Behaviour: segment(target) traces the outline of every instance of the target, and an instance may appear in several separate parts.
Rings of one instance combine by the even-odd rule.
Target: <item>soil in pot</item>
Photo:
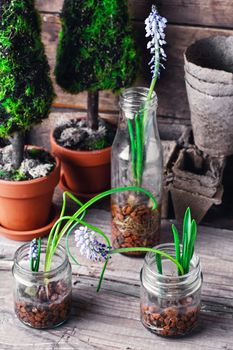
[[[74,193],[81,194],[85,197],[89,194],[97,194],[110,188],[110,173],[111,147],[116,131],[116,126],[100,119],[98,130],[95,131],[87,127],[86,120],[73,120],[56,128],[51,136],[51,142],[53,153],[62,161],[62,170],[64,174],[64,182],[69,190]]]
[[[19,169],[14,169],[12,162],[12,146],[8,145],[0,150],[0,179],[8,181],[23,181],[35,179],[46,176],[54,170],[56,163],[55,159],[47,152],[42,149],[30,147],[31,148],[25,148],[24,155],[24,159]]]
[[[59,281],[49,282],[48,285],[41,285],[35,288],[31,287],[27,290],[21,291],[21,295],[20,300],[15,300],[15,311],[18,318],[24,323],[34,328],[52,328],[61,324],[67,319],[71,311],[71,290],[67,286],[64,281]]]
[[[116,131],[116,126],[100,118],[99,125],[98,130],[93,130],[87,126],[87,123],[85,119],[79,120],[72,120],[64,124],[57,127],[54,131],[54,137],[57,143],[61,146],[71,150],[82,151],[91,151],[100,150],[104,148],[112,146]]]

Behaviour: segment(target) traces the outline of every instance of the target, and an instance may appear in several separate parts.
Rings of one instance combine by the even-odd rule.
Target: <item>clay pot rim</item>
[[[55,167],[54,168],[48,175],[44,176],[34,179],[25,180],[21,181],[12,181],[0,179],[0,187],[5,185],[12,186],[17,186],[31,184],[35,184],[39,182],[45,181],[47,179],[51,177],[59,170],[60,166],[60,162],[59,158],[55,156],[50,152],[46,150],[41,147],[30,145],[26,145],[27,148],[39,149],[43,150],[47,152],[55,159],[56,163]]]
[[[85,151],[81,150],[72,150],[62,146],[57,143],[55,138],[54,135],[54,130],[52,130],[50,134],[50,138],[51,142],[55,143],[57,148],[63,151],[64,153],[64,150],[71,155],[78,155],[76,154],[89,155],[91,152],[94,156],[95,153],[97,155],[103,153],[107,153],[111,150],[112,146],[109,146],[104,148],[100,150],[89,150]]]

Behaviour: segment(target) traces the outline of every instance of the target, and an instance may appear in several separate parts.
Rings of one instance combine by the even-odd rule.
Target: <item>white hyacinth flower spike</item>
[[[166,27],[167,21],[165,17],[160,16],[155,5],[152,5],[151,11],[148,17],[145,21],[146,37],[150,37],[150,40],[147,45],[147,48],[150,49],[150,53],[153,55],[151,60],[149,63],[153,79],[160,76],[160,68],[165,68],[161,61],[166,61],[167,56],[162,46],[166,44],[164,31]]]
[[[107,258],[110,258],[109,253],[111,249],[111,247],[99,242],[96,237],[96,233],[85,226],[81,226],[76,230],[75,231],[75,237],[76,245],[79,249],[81,254],[82,255],[93,261],[98,261],[102,262],[106,261]]]

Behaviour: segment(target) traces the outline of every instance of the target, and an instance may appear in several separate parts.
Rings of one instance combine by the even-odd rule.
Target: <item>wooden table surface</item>
[[[139,296],[140,288],[139,273],[143,262],[143,258],[131,258],[116,254],[111,261],[107,270],[101,292],[97,294],[96,288],[101,269],[101,265],[82,260],[82,267],[72,265],[73,273],[73,310],[69,321],[59,328],[43,331],[32,329],[23,325],[16,317],[13,310],[11,266],[15,250],[22,243],[0,238],[0,350],[27,349],[40,349],[45,350],[60,349],[64,350],[69,349],[87,350],[94,349],[137,349],[154,350],[160,347],[164,350],[182,349],[183,350],[216,349],[233,350],[233,231],[199,226],[196,252],[200,255],[204,277],[202,296],[203,305],[202,309],[199,329],[189,336],[176,340],[163,339],[147,331],[140,322],[139,307],[140,300]],[[110,234],[110,215],[108,210],[101,207],[89,210],[88,221],[102,228],[106,233]],[[163,221],[162,226],[162,242],[170,240],[170,230],[171,222]],[[71,238],[72,251],[75,252],[74,240]]]

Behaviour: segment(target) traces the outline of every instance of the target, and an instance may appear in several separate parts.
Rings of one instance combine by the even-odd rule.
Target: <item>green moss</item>
[[[52,84],[49,74],[49,67],[44,50],[40,35],[41,31],[40,26],[40,18],[34,6],[34,0],[5,0],[0,2],[0,106],[0,137],[9,137],[13,132],[20,131],[25,131],[31,128],[31,126],[42,121],[48,115],[54,95]]]
[[[61,15],[62,28],[59,37],[59,43],[57,51],[57,58],[55,70],[55,74],[57,82],[62,88],[72,93],[77,93],[81,91],[87,90],[92,92],[107,89],[118,90],[124,87],[130,86],[136,75],[136,54],[134,41],[132,37],[126,0],[65,0]]]

